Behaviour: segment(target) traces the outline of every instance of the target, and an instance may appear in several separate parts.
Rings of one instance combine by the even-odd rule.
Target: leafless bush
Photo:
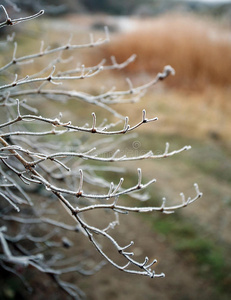
[[[105,29],[105,38],[96,40],[91,36],[88,44],[77,45],[70,42],[55,48],[44,48],[43,41],[37,53],[23,56],[17,56],[17,42],[14,42],[14,36],[7,36],[6,44],[13,44],[12,59],[0,68],[1,75],[0,98],[1,113],[0,132],[0,199],[0,239],[1,243],[0,263],[2,268],[19,276],[29,290],[29,284],[22,275],[21,269],[31,266],[51,276],[63,290],[75,299],[81,298],[83,294],[76,286],[61,279],[64,274],[71,272],[78,272],[85,275],[93,274],[103,266],[105,260],[121,271],[151,277],[163,277],[164,273],[158,274],[152,269],[155,262],[145,257],[142,262],[137,261],[132,250],[133,241],[120,245],[111,233],[115,226],[119,224],[119,215],[131,212],[155,212],[170,213],[195,201],[202,195],[195,183],[196,196],[188,199],[181,193],[182,202],[175,206],[166,206],[164,198],[161,206],[157,207],[141,206],[125,205],[121,203],[120,197],[128,195],[141,201],[147,200],[147,194],[138,193],[154,183],[155,178],[143,184],[141,168],[137,170],[138,174],[137,183],[130,188],[123,188],[123,177],[117,183],[109,182],[101,176],[107,167],[106,163],[134,161],[169,157],[191,148],[189,146],[170,152],[168,143],[162,154],[155,155],[152,151],[135,156],[123,155],[115,147],[118,142],[113,136],[124,135],[149,122],[155,122],[157,118],[147,118],[145,109],[141,113],[141,119],[136,125],[130,126],[128,117],[123,117],[109,105],[115,103],[132,102],[139,99],[145,91],[175,72],[169,65],[149,83],[135,88],[128,79],[128,89],[123,91],[111,90],[96,95],[92,95],[79,91],[65,89],[64,81],[80,80],[95,76],[107,69],[121,69],[135,59],[134,55],[120,65],[113,57],[111,65],[105,65],[105,60],[93,67],[87,68],[83,66],[58,72],[58,64],[63,61],[61,56],[63,52],[76,51],[81,48],[95,47],[109,41],[108,29]],[[45,113],[41,114],[29,101],[35,97],[39,100],[43,99],[55,101],[74,98],[97,106],[118,118],[119,122],[110,123],[106,120],[101,124],[97,124],[96,114],[92,113],[91,125],[81,125],[67,121],[62,121],[62,114],[54,118],[48,118]],[[83,256],[68,257],[63,249],[72,247],[72,238],[77,234],[83,234],[101,255],[104,260],[90,269]],[[38,73],[22,78],[18,77],[14,70],[14,66],[29,65],[42,57],[46,58],[56,53],[57,57]],[[5,8],[0,6],[6,17],[0,27],[9,26],[38,17],[43,14],[43,11],[26,18],[11,19]],[[106,212],[110,219],[107,226],[92,225],[90,212],[97,213],[102,217]],[[105,238],[110,243],[112,248],[123,260],[118,262],[105,251],[102,242]],[[79,137],[81,133],[97,136],[97,141],[82,144]],[[71,218],[60,217],[64,212],[57,206],[59,201],[66,210]],[[122,169],[111,166],[109,171],[118,172]],[[97,161],[99,165],[92,165],[90,161]],[[78,151],[69,151],[73,140],[72,148]],[[101,139],[102,135],[108,137]]]

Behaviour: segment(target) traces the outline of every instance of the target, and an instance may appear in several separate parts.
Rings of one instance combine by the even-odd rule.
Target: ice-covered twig
[[[5,26],[10,26],[18,24],[22,22],[31,20],[36,18],[42,15],[43,13],[44,15],[44,10],[41,10],[37,13],[33,15],[26,17],[19,18],[15,19],[11,19],[8,14],[4,6],[2,5],[0,5],[0,6],[2,9],[4,13],[6,18],[4,22],[0,23],[0,28],[4,27]]]

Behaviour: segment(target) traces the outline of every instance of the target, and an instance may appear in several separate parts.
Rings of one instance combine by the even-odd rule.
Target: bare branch
[[[168,204],[165,197],[158,206],[140,205],[140,201],[146,201],[150,196],[144,192],[156,179],[143,180],[141,168],[137,168],[137,181],[126,186],[125,162],[165,158],[173,156],[191,148],[187,145],[171,152],[168,142],[162,153],[147,150],[139,153],[124,151],[119,145],[135,135],[126,135],[147,123],[158,121],[157,117],[148,118],[146,110],[142,110],[140,119],[134,125],[130,124],[129,117],[119,113],[110,105],[136,102],[152,87],[162,80],[176,73],[172,67],[167,66],[150,81],[142,85],[135,86],[131,79],[127,78],[127,87],[123,90],[112,87],[97,93],[84,92],[70,89],[70,84],[78,80],[89,79],[108,70],[121,70],[136,59],[134,54],[119,65],[115,57],[111,57],[111,62],[107,66],[105,58],[92,67],[81,63],[73,66],[75,51],[105,44],[111,39],[106,27],[104,37],[97,39],[91,34],[87,43],[79,44],[72,42],[72,33],[67,42],[56,47],[46,47],[43,40],[34,54],[18,56],[20,43],[16,42],[14,35],[10,36],[4,44],[13,41],[10,61],[0,68],[2,83],[0,87],[0,196],[1,200],[0,205],[0,267],[20,277],[27,288],[30,288],[23,276],[17,270],[17,265],[23,268],[30,266],[43,273],[49,274],[61,289],[74,299],[80,299],[85,295],[78,287],[62,280],[62,275],[71,272],[77,272],[83,275],[91,275],[100,270],[106,262],[124,272],[151,277],[164,277],[163,273],[156,273],[154,269],[156,261],[145,257],[139,262],[132,249],[135,242],[123,242],[121,246],[111,233],[120,224],[119,215],[131,213],[145,213],[156,212],[168,214],[193,203],[202,196],[197,183],[195,187],[196,195],[190,198],[181,193],[179,202],[175,205]],[[77,99],[105,110],[108,114],[101,119],[94,111],[85,125],[77,125],[80,121],[74,112],[74,123],[71,118],[64,122],[65,114],[57,113],[58,101],[62,104],[69,98]],[[75,234],[83,234],[100,254],[104,261],[89,265],[86,253],[70,258],[63,249],[76,247]],[[0,6],[6,16],[0,27],[15,25],[38,17],[43,14],[43,10],[34,15],[21,18],[11,19],[3,5]],[[55,108],[54,117],[47,117],[47,111],[40,105],[33,105],[32,97],[39,101],[53,99],[48,110]],[[104,240],[109,242],[117,255],[124,261],[119,263],[105,249]],[[36,72],[30,71],[39,59],[43,60],[45,66]],[[92,224],[91,213],[98,213],[97,225]],[[112,179],[105,174],[106,170],[112,175],[120,173],[119,179]],[[62,52],[72,51],[71,55],[62,59]],[[131,201],[126,201],[125,195],[132,197]],[[16,64],[17,74],[11,67]],[[110,114],[114,116],[111,120],[106,116]],[[120,162],[121,168],[115,164]],[[30,70],[26,68],[30,63]],[[122,136],[118,140],[115,136]]]
[[[2,5],[0,5],[0,6],[4,12],[5,16],[6,16],[6,20],[4,22],[0,23],[0,28],[4,27],[5,26],[10,26],[18,24],[22,22],[31,20],[36,18],[42,15],[43,13],[44,15],[44,10],[42,10],[35,14],[30,16],[16,19],[11,19],[8,14],[4,6]]]

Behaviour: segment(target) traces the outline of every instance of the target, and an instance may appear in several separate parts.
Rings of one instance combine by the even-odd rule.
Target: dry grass
[[[201,19],[191,16],[182,17],[184,16],[167,15],[155,19],[147,20],[137,20],[137,24],[133,31],[118,35],[110,44],[103,48],[103,56],[115,55],[119,63],[128,58],[133,53],[137,54],[137,60],[127,68],[128,71],[137,73],[146,71],[152,74],[161,71],[164,65],[169,64],[175,68],[177,76],[167,81],[170,86],[179,87],[183,87],[189,89],[203,89],[212,85],[224,87],[230,85],[231,55],[231,37],[230,33],[215,22]]]

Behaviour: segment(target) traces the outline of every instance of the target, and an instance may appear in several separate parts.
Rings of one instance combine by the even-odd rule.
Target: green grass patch
[[[231,280],[231,267],[230,263],[227,263],[226,255],[223,247],[215,242],[211,237],[207,237],[205,232],[200,228],[191,222],[191,220],[187,220],[177,213],[165,216],[157,214],[153,217],[149,214],[144,217],[150,222],[153,229],[167,239],[168,242],[173,249],[178,252],[182,259],[183,259],[188,263],[196,265],[198,271],[198,275],[205,277],[213,281],[215,286],[220,293],[226,294],[231,292],[231,288],[230,284]]]

